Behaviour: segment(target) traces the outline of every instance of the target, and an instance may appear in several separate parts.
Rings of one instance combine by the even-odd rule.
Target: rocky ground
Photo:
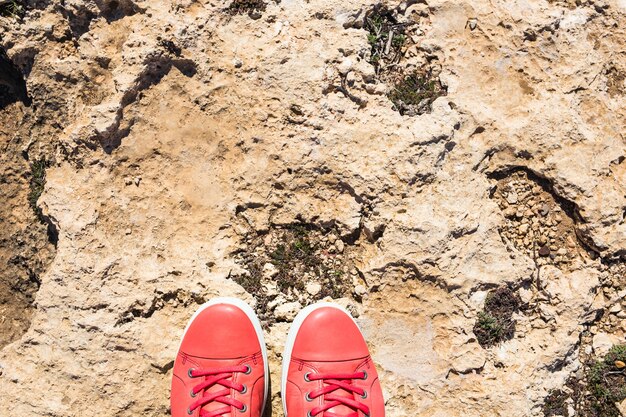
[[[168,416],[170,371],[184,324],[199,304],[215,296],[239,296],[255,306],[265,327],[271,363],[273,416],[281,416],[279,366],[288,326],[300,307],[316,300],[332,298],[351,310],[364,331],[380,371],[389,416],[625,416],[626,306],[626,5],[625,0],[493,2],[431,0],[377,3],[360,0],[169,0],[158,2],[134,0],[0,0],[0,243],[0,414],[40,416]]]

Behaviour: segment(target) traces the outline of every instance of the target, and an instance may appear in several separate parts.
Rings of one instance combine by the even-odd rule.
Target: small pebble
[[[518,201],[518,197],[517,193],[513,191],[507,194],[506,199],[509,204],[516,204]]]
[[[340,74],[344,75],[348,74],[351,70],[353,66],[353,63],[351,59],[347,58],[346,58],[338,65],[337,69]]]
[[[322,288],[321,284],[314,282],[310,282],[306,284],[306,291],[312,296],[316,296],[320,292]]]
[[[539,255],[543,257],[546,257],[550,255],[550,249],[546,244],[539,249]]]
[[[263,274],[267,277],[272,278],[276,276],[279,272],[278,268],[273,264],[268,262],[269,263],[264,264],[263,269]]]
[[[301,303],[296,302],[285,303],[280,305],[275,308],[274,314],[277,319],[286,321],[293,320],[298,312],[302,309]]]
[[[357,285],[354,289],[355,293],[359,296],[362,296],[366,294],[367,293],[367,289],[362,285]]]
[[[504,216],[508,218],[510,218],[514,217],[516,213],[516,209],[513,207],[508,207],[504,212]]]
[[[615,364],[615,367],[619,369],[623,369],[626,368],[626,364],[622,361],[618,360],[616,360],[614,364]]]

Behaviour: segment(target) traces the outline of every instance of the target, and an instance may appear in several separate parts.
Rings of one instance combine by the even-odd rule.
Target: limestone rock
[[[593,342],[592,347],[593,345],[594,354],[600,357],[606,355],[614,344],[615,340],[609,335],[605,333],[599,333],[593,336]]]
[[[320,284],[318,283],[311,282],[306,284],[306,291],[311,295],[313,296],[318,295],[322,288]]]
[[[285,321],[289,320],[293,320],[302,307],[299,302],[290,302],[288,303],[284,303],[279,305],[275,308],[274,313],[277,319]]]
[[[624,50],[625,2],[529,2],[407,1],[387,4],[398,21],[409,26],[393,70],[430,67],[447,91],[421,115],[400,114],[387,96],[398,90],[397,79],[381,77],[365,27],[372,1],[266,1],[266,11],[232,16],[224,12],[230,1],[40,1],[27,3],[24,19],[0,16],[0,66],[0,206],[0,415],[49,416],[81,415],[161,417],[167,415],[172,361],[186,322],[200,304],[217,296],[241,297],[255,307],[265,322],[272,381],[272,413],[281,416],[279,372],[283,346],[290,322],[301,307],[323,297],[349,308],[366,336],[381,377],[389,417],[537,415],[546,396],[581,369],[582,358],[605,353],[611,344],[624,341],[624,308],[616,309],[624,288],[626,241],[623,198],[626,194],[624,61],[614,52]],[[483,350],[472,331],[491,289],[506,285],[519,292],[524,306],[513,316],[517,331],[512,339]],[[301,261],[313,252],[323,254],[324,265],[313,265],[329,284],[320,287],[315,276],[290,276],[285,253]],[[261,255],[269,260],[247,270],[240,258]],[[295,237],[286,248],[272,241],[288,228]],[[307,242],[301,230],[315,231],[315,240]],[[34,164],[44,160],[45,179]],[[593,326],[594,338],[581,330]]]
[[[263,274],[267,276],[268,278],[272,278],[276,276],[279,272],[278,268],[272,263],[266,263],[263,267]]]
[[[616,404],[618,409],[623,417],[626,417],[626,400],[625,400],[620,403]]]

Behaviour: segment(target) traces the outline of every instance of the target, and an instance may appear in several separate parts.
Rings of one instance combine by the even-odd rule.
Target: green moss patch
[[[19,18],[23,18],[25,14],[25,2],[21,0],[0,0],[0,16],[7,17]]]
[[[581,379],[570,377],[563,388],[551,391],[544,401],[542,408],[544,417],[560,416],[570,417],[622,417],[616,405],[626,399],[626,345],[615,345],[604,358],[587,361],[584,366],[584,371]],[[570,413],[571,409],[575,413]]]
[[[243,14],[247,14],[251,17],[256,18],[260,18],[262,13],[266,10],[267,4],[264,0],[233,0],[228,7],[227,10],[231,15]]]
[[[567,402],[569,398],[568,393],[562,390],[553,390],[546,398],[542,407],[542,411],[546,417],[550,416],[568,416],[568,409]]]
[[[486,298],[484,309],[479,315],[473,330],[480,345],[486,348],[513,338],[515,331],[515,322],[512,317],[513,313],[519,311],[521,302],[518,296],[510,289],[506,287],[502,287],[489,292]]]
[[[37,215],[37,216],[41,218],[41,211],[37,204],[38,200],[43,192],[46,184],[46,169],[48,165],[46,160],[42,159],[33,162],[31,165],[31,169],[30,190],[28,196],[29,205]]]
[[[437,76],[434,75],[432,69],[423,69],[404,76],[394,85],[393,89],[389,92],[388,96],[394,105],[394,108],[402,114],[411,116],[423,114],[431,111],[433,102],[439,97],[447,95],[447,90],[443,85]]]
[[[415,33],[418,23],[411,18],[404,19],[402,13],[397,9],[390,9],[380,4],[375,6],[365,14],[364,23],[364,28],[367,32],[367,39],[370,46],[369,62],[374,66],[377,79],[390,86],[387,96],[393,104],[393,108],[403,115],[415,116],[430,112],[432,108],[432,103],[439,97],[447,95],[447,89],[440,80],[438,74],[431,63],[432,57],[428,59],[428,63],[421,68],[416,68],[414,64],[410,64],[404,59],[408,47],[414,43],[411,36]]]
[[[273,322],[272,309],[276,307],[276,302],[297,302],[304,305],[329,297],[335,299],[350,296],[353,290],[352,277],[349,272],[355,269],[345,252],[346,246],[333,230],[321,230],[306,224],[294,224],[286,227],[271,229],[268,234],[257,236],[249,241],[245,249],[234,256],[246,273],[230,277],[257,299],[257,313],[264,322],[269,323]]]
[[[377,73],[399,62],[402,56],[402,49],[406,41],[406,30],[407,24],[398,22],[395,18],[392,11],[381,5],[377,5],[366,14],[365,21],[365,28],[368,32],[368,41],[371,47],[370,58],[370,63],[375,66]]]
[[[626,345],[618,345],[613,347],[607,355],[602,360],[598,360],[589,367],[588,374],[588,386],[591,394],[585,416],[620,417],[621,415],[615,404],[620,402],[626,399],[626,369],[622,366],[621,368],[617,366],[626,363]]]

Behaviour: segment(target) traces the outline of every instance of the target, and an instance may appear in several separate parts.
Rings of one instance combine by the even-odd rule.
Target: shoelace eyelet
[[[368,376],[367,372],[363,370],[364,371],[360,371],[363,372],[364,375],[362,379],[365,380],[369,377]]]
[[[313,400],[310,396],[309,394],[311,393],[307,392],[305,396],[305,400],[308,402],[312,402]]]
[[[190,396],[193,398],[195,398],[197,395],[197,393],[194,393],[193,388],[190,392]]]
[[[193,412],[189,407],[187,410],[187,414],[190,415],[194,414],[193,413]]]
[[[193,368],[189,368],[188,371],[188,377],[190,378],[194,378],[192,374]]]
[[[363,396],[362,394],[361,397],[362,399],[366,399],[368,395],[367,396],[367,391],[364,390]]]
[[[313,417],[310,410],[309,412],[308,410],[307,415],[307,417]]]
[[[304,374],[304,380],[307,382],[311,382],[311,379],[310,381],[309,376],[310,372],[308,372]]]
[[[247,410],[247,408],[246,404],[243,404],[243,407],[240,409],[238,410],[242,413],[246,412]]]
[[[238,392],[241,394],[245,394],[247,391],[247,387],[244,383],[243,386],[243,387],[241,391]]]
[[[243,373],[247,375],[251,373],[252,370],[250,366],[249,365],[245,365],[246,367],[246,371]]]

